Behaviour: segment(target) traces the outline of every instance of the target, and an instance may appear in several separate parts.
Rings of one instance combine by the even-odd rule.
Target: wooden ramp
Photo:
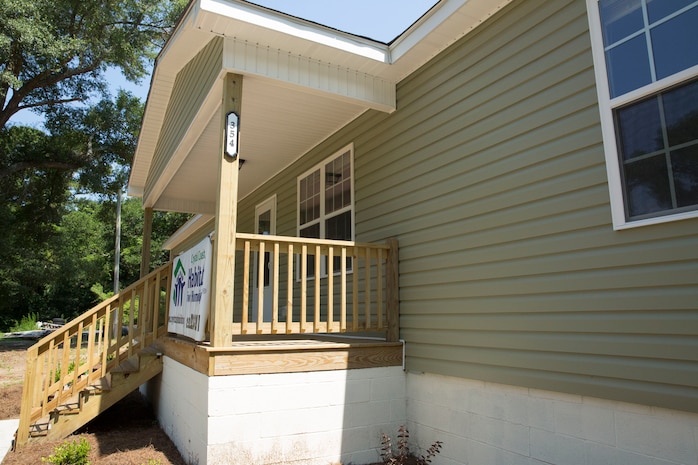
[[[46,415],[32,422],[29,427],[29,437],[30,441],[41,439],[48,440],[56,440],[61,439],[73,433],[143,384],[161,372],[163,364],[161,354],[152,346],[146,348],[122,363],[97,381],[85,386],[82,390],[56,407]],[[35,414],[40,413],[40,408]]]

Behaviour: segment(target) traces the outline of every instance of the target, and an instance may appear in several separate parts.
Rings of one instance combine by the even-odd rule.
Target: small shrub
[[[29,314],[21,318],[20,322],[15,321],[15,324],[10,328],[10,332],[35,331],[37,328],[38,313],[30,313]]]
[[[88,458],[91,447],[88,441],[84,438],[80,438],[79,442],[77,441],[65,442],[56,447],[53,454],[47,458],[42,458],[42,462],[47,462],[56,465],[90,465]]]
[[[409,432],[405,426],[401,425],[398,430],[397,441],[396,447],[394,449],[390,436],[384,433],[382,434],[381,447],[381,459],[385,465],[406,465],[410,463],[414,463],[418,465],[426,465],[431,463],[433,458],[440,453],[442,446],[442,441],[436,441],[428,448],[424,454],[417,457],[410,451],[409,444]]]

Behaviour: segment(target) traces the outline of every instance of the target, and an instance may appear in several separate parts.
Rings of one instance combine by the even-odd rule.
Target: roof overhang
[[[129,182],[129,195],[143,197],[144,206],[160,210],[211,214],[215,208],[217,159],[221,152],[221,108],[223,77],[229,72],[244,76],[240,128],[240,158],[246,160],[240,176],[238,197],[242,198],[328,137],[367,110],[390,112],[396,110],[396,84],[512,0],[442,0],[390,45],[350,34],[238,0],[193,0],[188,6],[173,34],[156,60],[140,135]],[[178,73],[216,37],[223,37],[223,52],[218,77],[210,88],[204,89],[205,99],[168,159],[168,163],[157,179],[148,181],[157,147],[163,137],[172,137],[162,130]]]

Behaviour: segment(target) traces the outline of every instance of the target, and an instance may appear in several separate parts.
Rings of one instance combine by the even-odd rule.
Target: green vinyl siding
[[[155,182],[162,174],[175,151],[181,142],[183,136],[191,124],[218,76],[221,68],[223,48],[223,39],[219,37],[212,40],[188,63],[181,70],[177,75],[161,132],[156,148],[151,168],[147,179],[144,198],[148,197]]]
[[[346,144],[355,143],[355,240],[369,243],[397,236],[400,246],[400,288],[401,338],[406,339],[407,369],[687,410],[698,411],[698,219],[619,231],[613,231],[585,0],[518,0],[509,5],[400,83],[397,90],[398,110],[391,115],[369,111],[318,146],[241,203],[241,216],[254,218],[254,205],[276,192],[278,197],[278,234],[296,235],[296,177]]]

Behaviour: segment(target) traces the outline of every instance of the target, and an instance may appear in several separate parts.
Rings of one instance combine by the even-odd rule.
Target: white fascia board
[[[209,12],[264,28],[347,52],[384,63],[388,63],[388,45],[356,36],[268,10],[255,5],[221,0],[200,0],[200,10]]]
[[[190,237],[197,230],[214,218],[214,215],[204,214],[197,214],[190,219],[176,231],[163,243],[161,248],[164,250],[171,250],[176,247]]]
[[[469,0],[454,0],[444,2],[436,8],[431,11],[397,38],[390,46],[390,58],[391,62],[395,62],[407,53],[453,14],[466,4]]]

